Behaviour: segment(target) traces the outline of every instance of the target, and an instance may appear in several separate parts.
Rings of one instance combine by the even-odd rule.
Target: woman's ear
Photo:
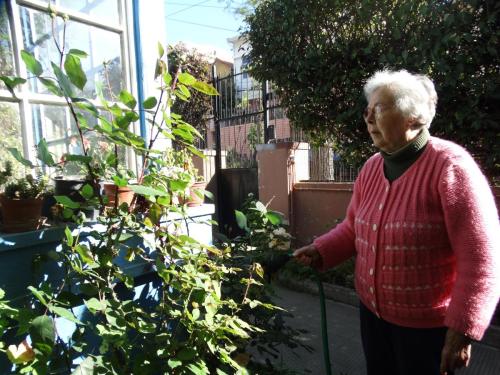
[[[406,126],[407,124],[408,129],[415,130],[419,128],[420,128],[420,124],[418,123],[417,118],[413,117],[409,117],[406,121]]]

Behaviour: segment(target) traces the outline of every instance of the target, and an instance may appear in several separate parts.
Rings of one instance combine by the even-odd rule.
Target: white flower
[[[279,227],[281,228],[278,228],[274,230],[273,231],[274,234],[278,236],[283,236],[287,234],[284,228],[283,227]]]

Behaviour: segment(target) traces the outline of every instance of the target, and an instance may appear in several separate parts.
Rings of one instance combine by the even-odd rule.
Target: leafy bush
[[[245,374],[245,364],[237,357],[250,340],[257,340],[262,333],[260,310],[274,311],[272,304],[258,300],[263,288],[261,266],[237,252],[243,244],[216,247],[201,243],[182,232],[182,224],[188,220],[186,207],[175,203],[172,198],[186,189],[186,177],[162,174],[160,169],[168,155],[154,146],[159,134],[173,140],[187,155],[200,154],[193,144],[199,132],[179,116],[169,111],[173,98],[187,100],[192,90],[211,95],[217,94],[214,88],[185,72],[173,76],[168,72],[163,45],[158,45],[157,76],[159,96],[148,98],[139,106],[133,95],[125,90],[109,102],[100,91],[100,110],[90,101],[79,96],[84,89],[87,80],[80,61],[88,56],[82,50],[60,48],[57,43],[60,64],[53,63],[47,72],[32,53],[23,50],[21,54],[28,70],[44,87],[67,102],[79,135],[78,142],[83,154],[64,154],[64,160],[79,164],[89,179],[79,192],[86,202],[77,202],[66,196],[54,197],[64,208],[64,217],[74,217],[76,224],[65,228],[59,247],[48,254],[50,264],[62,272],[62,276],[54,280],[46,275],[39,284],[28,287],[29,295],[12,303],[4,299],[4,292],[0,290],[0,351],[7,355],[16,373],[47,374],[51,373],[136,374]],[[144,201],[138,210],[137,201],[107,206],[108,201],[96,187],[109,169],[115,173],[110,178],[119,187],[127,186]],[[120,160],[119,153],[128,148],[140,156],[143,164],[133,185],[122,172],[124,166]],[[84,136],[92,133],[114,146],[110,155],[96,165]],[[152,135],[147,145],[130,127],[139,117],[138,110],[146,110]],[[136,279],[127,271],[131,262],[138,262],[150,281],[136,299]],[[45,165],[53,168],[58,165],[42,140],[37,154]],[[82,207],[99,209],[97,224],[86,222]],[[3,77],[11,92],[27,80],[16,77]],[[75,326],[70,338],[62,337],[58,326],[62,321]],[[50,7],[53,22],[61,16],[63,29],[68,19]],[[34,167],[16,149],[12,154],[24,165]],[[92,127],[86,119],[90,115],[97,124]],[[182,220],[172,220],[171,215],[178,215]],[[86,313],[77,313],[84,306]],[[251,264],[240,268],[236,264]]]
[[[188,73],[202,81],[207,82],[211,82],[211,75],[210,64],[207,57],[193,49],[188,49],[183,43],[179,43],[173,46],[169,46],[168,55],[169,71],[174,72],[180,71]],[[199,131],[203,133],[206,130],[207,118],[212,109],[212,101],[210,97],[198,92],[193,92],[189,97],[190,101],[176,100],[173,104],[172,110],[176,113],[182,116],[184,120],[195,127]]]
[[[500,120],[500,68],[498,61],[500,46],[500,2],[493,0],[442,1],[342,0],[270,0],[257,2],[256,10],[246,18],[248,25],[245,35],[252,46],[250,53],[252,75],[261,80],[271,80],[277,85],[282,102],[292,123],[310,134],[318,144],[332,143],[336,153],[356,164],[366,159],[373,151],[361,114],[366,103],[362,94],[362,87],[367,78],[376,71],[386,68],[401,69],[427,74],[435,81],[439,99],[437,115],[431,128],[432,133],[462,144],[477,157],[490,176],[500,176],[500,143],[498,139],[498,124]]]
[[[271,274],[284,264],[289,258],[290,243],[291,237],[284,227],[282,217],[278,212],[268,210],[264,204],[258,201],[250,194],[240,211],[236,211],[237,221],[244,234],[232,240],[221,237],[222,242],[231,248],[233,255],[227,264],[234,268],[239,269],[248,276],[244,283],[233,278],[233,282],[226,283],[223,292],[232,297],[243,296],[244,303],[239,313],[244,320],[249,321],[264,331],[251,333],[249,343],[242,343],[240,348],[245,351],[248,362],[247,368],[253,373],[263,374],[293,374],[293,370],[281,367],[278,358],[283,345],[293,348],[300,346],[308,350],[312,349],[308,346],[303,344],[297,339],[301,332],[285,324],[284,317],[292,315],[273,305],[273,291],[269,283]],[[247,356],[250,353],[256,354],[256,358]]]

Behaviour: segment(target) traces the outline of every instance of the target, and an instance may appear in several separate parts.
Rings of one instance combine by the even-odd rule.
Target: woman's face
[[[414,120],[405,117],[398,109],[395,105],[394,96],[388,88],[382,87],[373,92],[363,115],[369,133],[375,146],[382,151],[390,153],[394,152],[403,147],[407,144],[417,135],[419,130],[413,129]]]

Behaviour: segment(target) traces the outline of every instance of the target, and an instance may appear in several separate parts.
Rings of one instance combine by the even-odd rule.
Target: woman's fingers
[[[463,367],[468,367],[471,356],[471,346],[470,342],[471,340],[464,335],[450,328],[446,335],[445,344],[441,356],[441,360],[440,371],[442,375],[446,375],[448,371],[453,371]]]
[[[320,256],[314,244],[309,245],[305,246],[294,251],[293,255],[296,261],[306,266],[316,266],[320,260]]]

